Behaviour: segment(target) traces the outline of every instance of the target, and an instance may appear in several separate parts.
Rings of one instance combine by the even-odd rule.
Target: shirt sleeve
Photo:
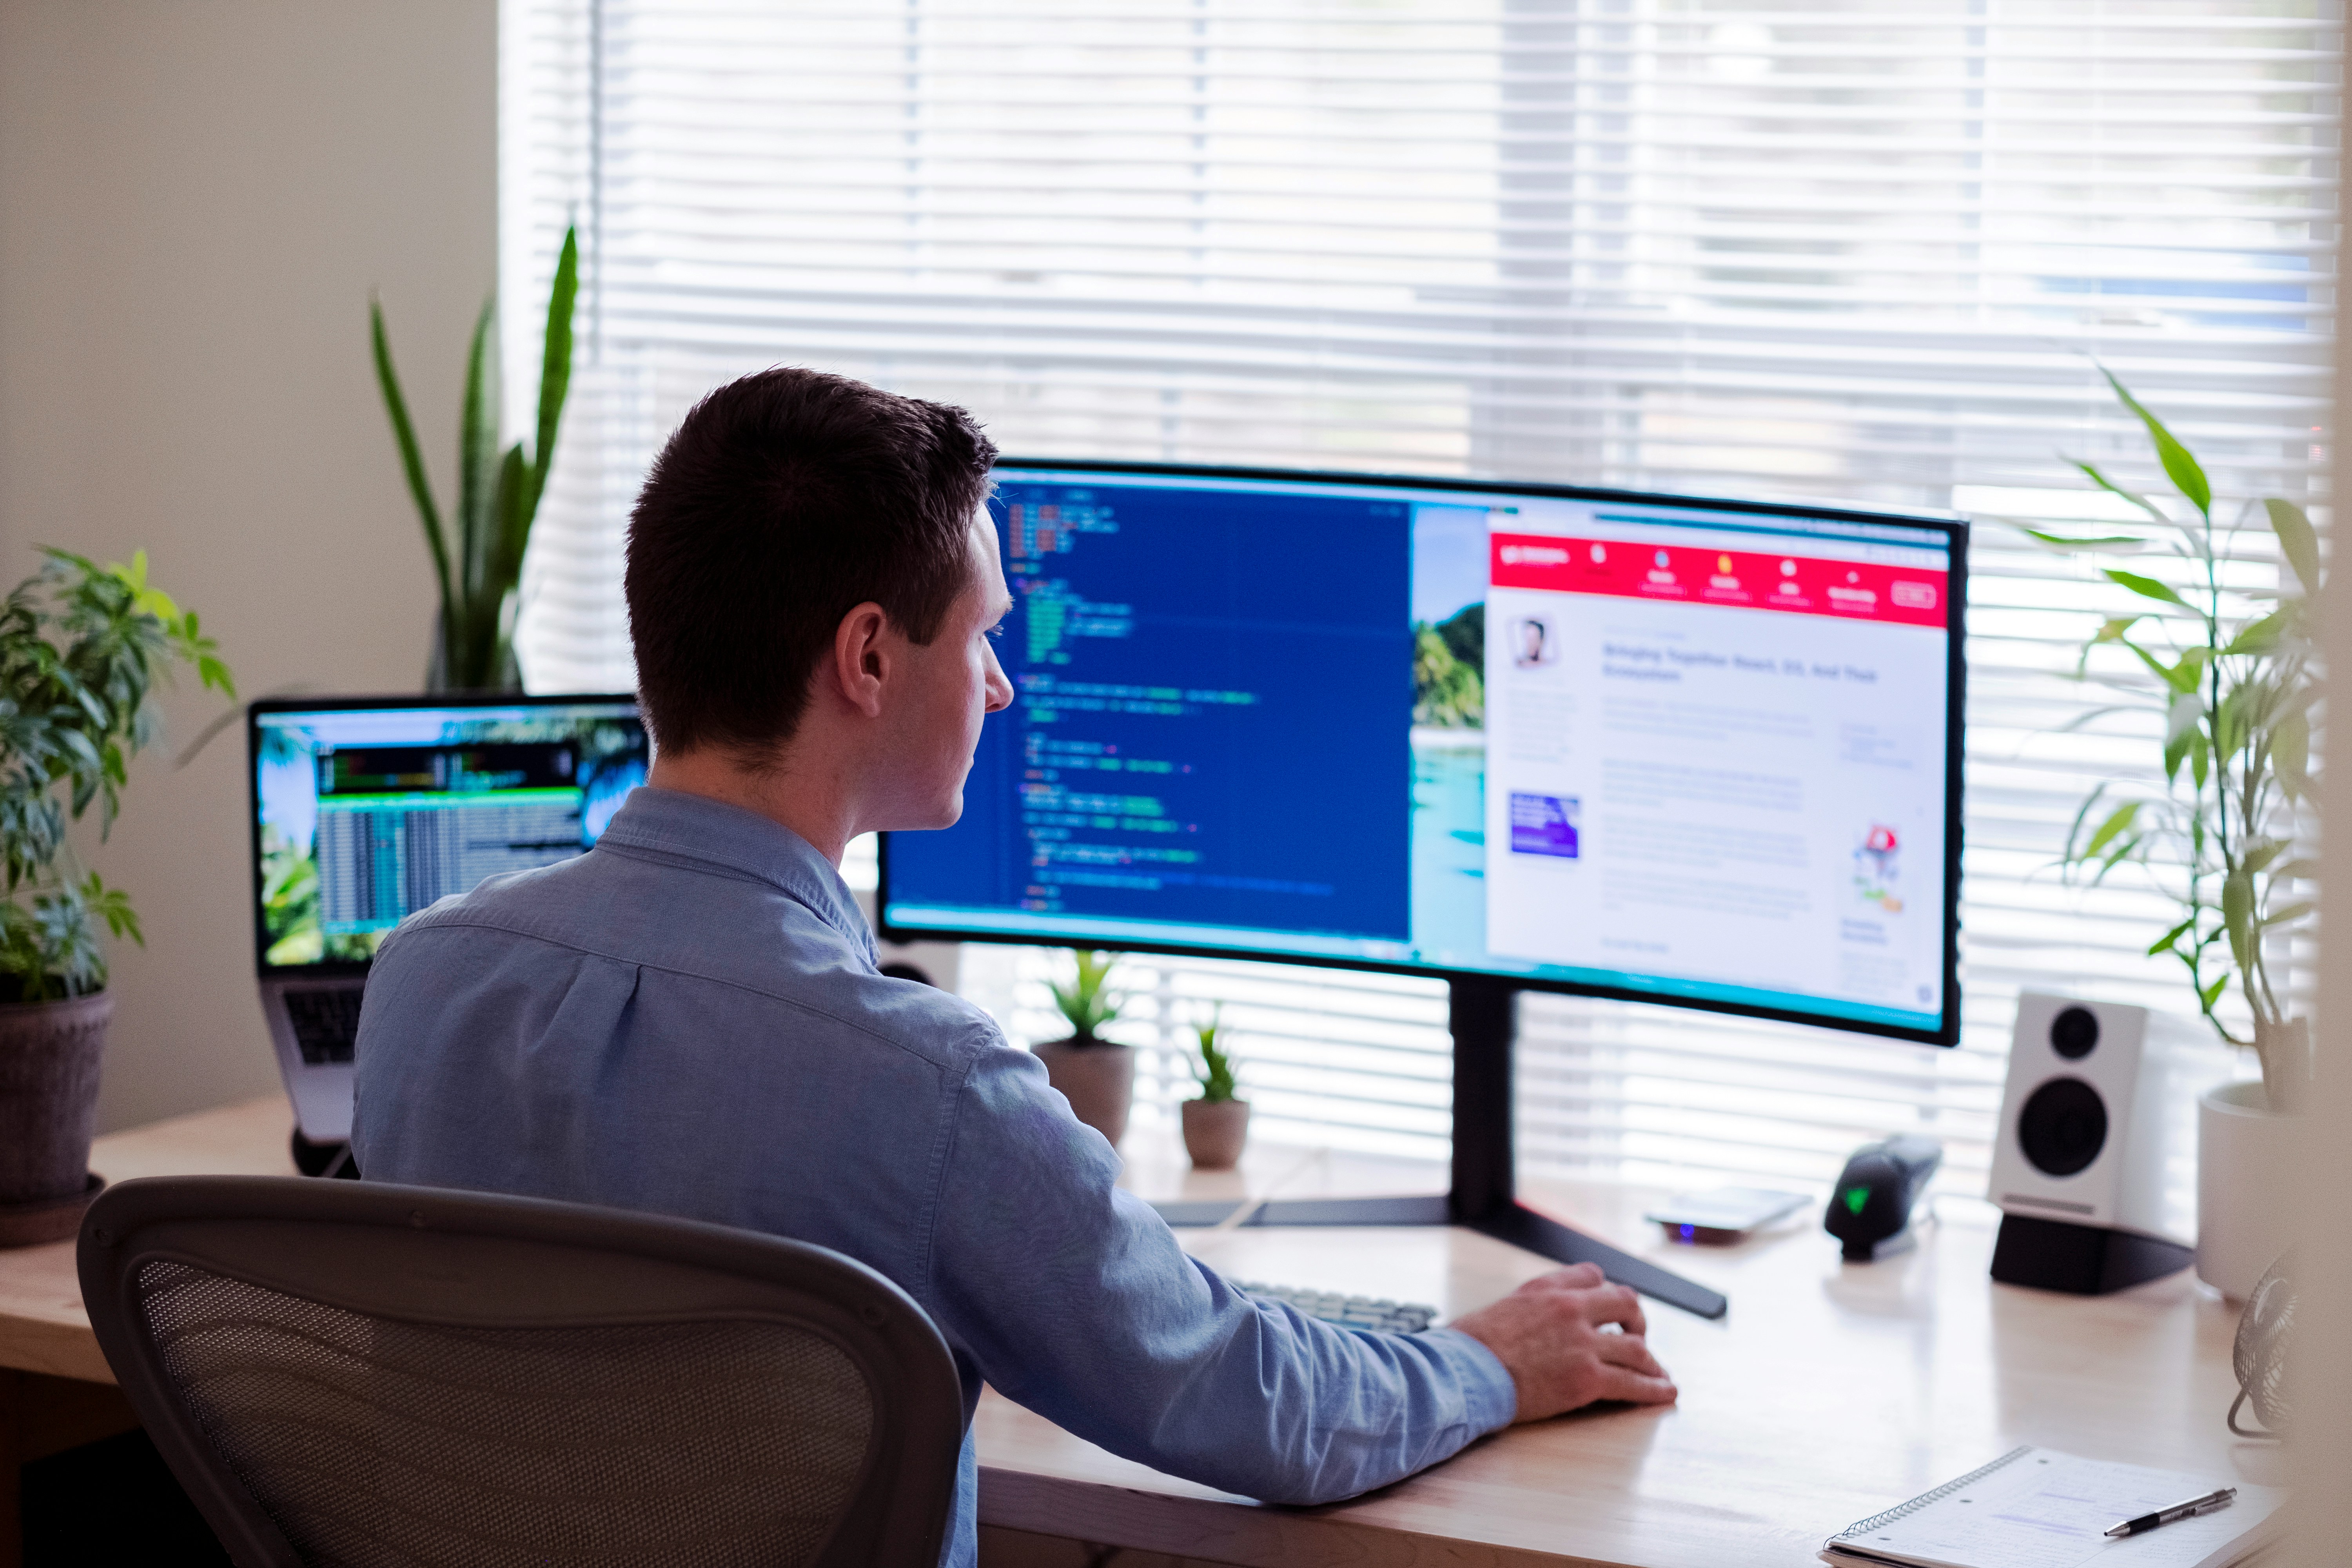
[[[943,1328],[1001,1393],[1105,1449],[1183,1478],[1264,1500],[1300,1504],[1331,1501],[1390,1483],[1442,1459],[1514,1418],[1516,1395],[1507,1373],[1486,1347],[1452,1329],[1402,1335],[1343,1329],[1241,1294],[1183,1251],[1150,1205],[1115,1185],[1118,1160],[1098,1134],[1076,1121],[1034,1056],[997,1046],[984,1050],[962,1088],[943,1165],[939,1225],[932,1241],[929,1294]]]

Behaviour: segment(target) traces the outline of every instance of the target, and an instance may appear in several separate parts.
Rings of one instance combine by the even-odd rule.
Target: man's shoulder
[[[814,1017],[891,1044],[945,1068],[967,1068],[981,1054],[1009,1047],[989,1013],[948,991],[877,973],[864,946],[782,890],[754,879],[625,862],[593,854],[542,869],[490,879],[469,893],[444,899],[404,921],[378,954],[378,973],[404,990],[412,980],[429,985],[455,962],[471,972],[493,971],[526,987],[561,985],[580,962],[599,961],[632,966],[641,986],[671,999],[719,1005],[742,1018],[771,1012],[804,1025]]]

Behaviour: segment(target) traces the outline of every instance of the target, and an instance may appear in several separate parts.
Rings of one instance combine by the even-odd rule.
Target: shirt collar
[[[641,784],[627,795],[597,843],[719,867],[767,882],[806,908],[874,962],[877,956],[871,928],[835,867],[805,839],[773,820],[720,801],[680,791]]]

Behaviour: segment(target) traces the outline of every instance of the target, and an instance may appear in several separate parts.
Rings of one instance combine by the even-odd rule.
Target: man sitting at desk
[[[1588,1265],[1553,1272],[1446,1328],[1407,1336],[1343,1330],[1244,1296],[1185,1255],[1153,1209],[1116,1185],[1118,1158],[980,1008],[939,990],[878,974],[872,934],[836,869],[849,838],[873,829],[941,829],[956,822],[983,717],[1013,700],[990,640],[1011,605],[985,501],[994,448],[964,412],[808,371],[772,370],[720,387],[688,414],[655,464],[632,517],[625,582],[644,713],[657,750],[649,785],[631,795],[591,852],[549,868],[495,879],[406,920],[376,957],[359,1034],[354,1153],[368,1177],[620,1205],[767,1232],[836,1248],[891,1277],[930,1313],[955,1355],[969,1415],[984,1381],[1076,1435],[1167,1472],[1270,1501],[1328,1502],[1399,1479],[1496,1428],[1602,1400],[1666,1402],[1675,1391],[1646,1348],[1637,1300]],[[975,1559],[976,1465],[967,1429],[946,1560]]]

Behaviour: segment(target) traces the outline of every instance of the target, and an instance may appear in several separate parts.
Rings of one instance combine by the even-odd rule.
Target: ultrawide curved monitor
[[[1160,951],[1505,979],[1523,986],[1744,1013],[1945,1044],[1955,1042],[1965,526],[1952,521],[1549,487],[1233,469],[1005,460],[991,506],[1014,602],[998,648],[1017,700],[987,722],[955,827],[884,836],[881,904],[887,935]]]

